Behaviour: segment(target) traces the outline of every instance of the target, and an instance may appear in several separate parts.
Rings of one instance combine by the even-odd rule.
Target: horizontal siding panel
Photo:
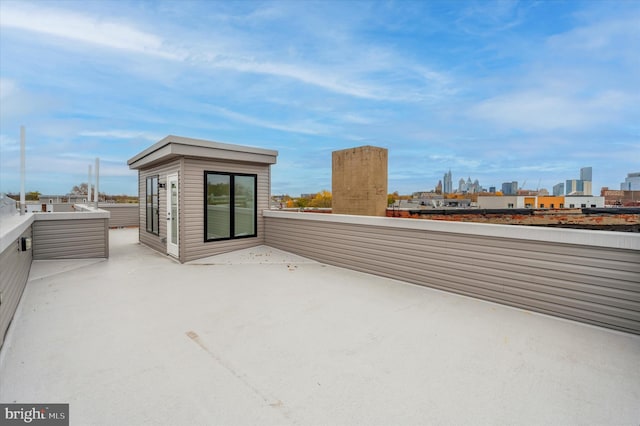
[[[37,260],[52,259],[95,258],[108,257],[108,219],[89,219],[71,220],[40,220],[33,223],[33,258]]]
[[[492,237],[337,223],[266,217],[266,244],[326,263],[396,279],[576,320],[636,333],[640,332],[640,253],[633,251]]]
[[[158,192],[159,212],[159,236],[146,231],[146,177],[159,175],[162,181],[166,181],[166,175],[177,173],[179,177],[179,187],[181,184],[181,160],[177,159],[166,163],[155,166],[151,168],[139,171],[138,175],[139,195],[140,199],[139,206],[139,210],[140,242],[162,253],[166,253],[166,237],[167,233],[166,226],[166,220],[167,212],[166,205],[167,190],[161,188]]]
[[[37,236],[41,241],[44,239],[65,237],[65,240],[78,240],[86,239],[86,235],[92,235],[94,236],[104,234],[104,220],[100,227],[93,224],[87,227],[76,227],[60,229],[56,229],[46,228],[35,231]]]
[[[0,346],[2,345],[8,329],[18,306],[27,282],[32,261],[32,250],[22,251],[18,251],[18,239],[14,244],[10,244],[0,255],[0,291],[2,294],[2,303],[0,306]],[[30,227],[19,237],[32,237],[32,228]]]
[[[394,250],[407,255],[415,254],[422,260],[450,262],[454,259],[458,266],[465,266],[472,268],[489,263],[493,265],[501,263],[501,270],[530,268],[526,270],[534,280],[547,275],[569,281],[579,274],[583,283],[626,290],[637,290],[636,281],[638,274],[627,271],[633,267],[625,267],[617,260],[608,263],[600,262],[600,268],[592,267],[590,257],[577,257],[573,259],[564,255],[547,254],[543,256],[537,251],[537,259],[533,259],[528,256],[527,244],[531,245],[531,242],[521,244],[517,250],[509,251],[501,250],[496,252],[493,245],[487,246],[484,238],[476,236],[467,236],[464,243],[450,243],[445,246],[435,245],[426,237],[414,233],[411,238],[405,235],[393,236],[394,229],[386,228],[374,228],[368,233],[360,231],[353,231],[333,226],[326,226],[322,223],[315,222],[313,229],[295,228],[300,224],[292,224],[292,231],[305,233],[312,241],[330,241],[337,233],[363,249],[369,246],[374,250],[382,243],[394,245]],[[371,232],[375,232],[378,237],[372,242]],[[495,240],[488,243],[495,244]]]
[[[140,208],[138,204],[114,204],[116,205],[101,204],[99,208],[110,212],[109,227],[112,228],[125,227],[138,226],[140,218],[139,213]]]
[[[545,244],[548,250],[540,251],[528,241],[513,241],[504,239],[487,237],[456,235],[452,235],[450,240],[446,240],[446,234],[437,233],[417,234],[411,230],[401,230],[394,228],[371,227],[375,229],[377,239],[394,241],[403,247],[410,247],[435,253],[456,252],[462,257],[476,258],[480,255],[490,255],[503,256],[502,262],[516,265],[523,260],[530,261],[540,260],[546,262],[546,268],[563,271],[570,270],[577,264],[580,271],[586,266],[591,267],[592,274],[600,274],[603,268],[619,271],[627,271],[635,275],[640,273],[640,265],[631,253],[620,253],[607,257],[600,254],[610,251],[605,249],[597,252],[582,247],[578,248],[568,245]],[[353,229],[335,224],[331,225],[316,222],[316,235],[328,233],[329,237],[335,232],[343,233],[355,242],[366,242],[371,241],[370,235],[371,229],[350,225]],[[549,259],[553,258],[554,262],[548,263]]]
[[[477,268],[472,271],[456,270],[455,275],[456,281],[467,286],[501,292],[506,288],[514,294],[526,294],[538,300],[557,303],[612,315],[621,315],[632,316],[635,320],[640,321],[640,303],[609,296],[598,295],[557,287],[564,284],[559,280],[555,281],[556,287],[536,285],[528,281],[528,276],[524,274],[508,276],[509,271],[505,271],[503,276],[499,275],[500,271],[493,268]],[[451,279],[451,265],[434,265],[430,259],[424,261],[429,270],[422,275],[420,268],[415,268],[415,263],[421,259],[417,257],[411,258],[399,252],[393,253],[397,257],[392,265],[385,265],[389,255],[378,249],[368,249],[362,248],[356,252],[347,247],[332,247],[331,254],[324,256],[332,263],[341,262],[347,265],[357,262],[362,271],[372,271],[378,274],[384,270],[393,271],[397,274],[402,274],[430,282]],[[321,255],[321,246],[316,249],[307,247],[305,251],[316,256]],[[625,308],[624,313],[617,308]]]
[[[182,182],[180,206],[182,217],[180,227],[181,261],[186,262],[205,257],[264,244],[264,220],[260,212],[269,206],[269,176],[270,170],[268,166],[262,164],[246,163],[232,163],[221,161],[206,160],[186,157],[184,161],[184,170]],[[204,171],[257,174],[257,237],[220,241],[205,242],[204,231]]]
[[[166,219],[166,190],[159,190],[160,215],[159,236],[146,232],[145,196],[147,176],[159,175],[163,181],[167,174],[178,173],[179,179],[179,233],[180,261],[184,262],[221,253],[264,244],[263,219],[259,212],[268,207],[270,190],[269,166],[263,164],[232,162],[208,159],[195,158],[187,156],[140,171],[138,179],[140,202],[138,217],[140,225],[140,242],[162,253],[166,253]],[[204,242],[204,171],[257,174],[257,183],[258,237],[214,242]]]

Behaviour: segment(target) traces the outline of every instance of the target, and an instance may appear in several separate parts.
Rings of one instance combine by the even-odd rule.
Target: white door
[[[178,174],[167,175],[167,194],[168,192],[167,201],[167,253],[175,257],[179,257],[179,223],[178,200],[179,195],[178,186]]]

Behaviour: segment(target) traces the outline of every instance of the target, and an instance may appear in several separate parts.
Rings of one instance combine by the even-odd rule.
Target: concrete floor
[[[34,261],[30,280],[0,356],[0,402],[69,402],[71,425],[133,425],[158,424],[291,425],[555,424],[640,424],[640,337],[590,326],[325,265],[266,247],[218,256],[183,266],[137,243],[137,229],[111,230],[111,258],[106,261]]]

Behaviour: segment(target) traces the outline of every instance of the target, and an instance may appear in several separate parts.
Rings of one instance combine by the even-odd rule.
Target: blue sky
[[[88,164],[101,157],[101,192],[136,194],[136,174],[128,169],[125,161],[168,134],[262,147],[279,151],[278,164],[273,167],[272,193],[297,195],[331,188],[331,151],[370,144],[389,149],[389,192],[407,193],[434,188],[445,172],[451,168],[455,187],[460,177],[476,179],[485,187],[516,179],[527,188],[546,187],[579,176],[580,167],[593,166],[594,193],[603,185],[617,189],[627,173],[640,171],[640,1],[414,1],[362,2],[352,1],[236,2],[0,1],[0,192],[19,191],[19,125],[27,126],[27,190],[62,194],[86,179]]]

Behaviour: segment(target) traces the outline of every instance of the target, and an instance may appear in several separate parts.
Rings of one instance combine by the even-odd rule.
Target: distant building
[[[478,196],[477,204],[480,209],[499,209],[522,208],[534,208],[536,201],[535,197],[531,197],[512,195],[508,195],[504,196]]]
[[[571,179],[566,181],[565,190],[565,195],[585,195],[589,196],[592,195],[592,167],[584,167],[580,169],[580,179]]]
[[[566,180],[565,189],[566,190],[565,194],[568,195],[581,195],[583,194],[584,186],[584,181],[577,179],[572,179],[570,180]]]
[[[444,176],[443,181],[443,193],[453,193],[452,178],[452,174],[450,169]]]
[[[561,195],[559,196],[539,196],[535,198],[537,198],[536,207],[542,209],[559,209],[564,208],[565,197]]]
[[[601,196],[583,195],[576,195],[572,196],[565,196],[565,208],[601,208],[605,206],[605,197]]]
[[[565,194],[565,184],[561,182],[553,186],[553,196],[560,196]]]
[[[481,192],[481,188],[482,189],[478,180],[472,181],[470,177],[465,181],[462,177],[459,181],[457,193],[476,193]]]
[[[511,182],[504,182],[502,185],[502,193],[505,195],[516,195],[518,190],[518,185],[517,181],[513,181]]]
[[[627,177],[626,177],[624,182],[620,184],[620,190],[625,191],[640,191],[640,171],[635,173],[628,173]]]
[[[586,208],[600,208],[605,206],[605,197],[601,196],[544,196],[508,195],[506,196],[479,196],[477,203],[479,208],[484,209],[534,208],[543,209],[558,209],[569,208],[573,209]]]
[[[489,193],[496,193],[496,187],[494,186],[490,186],[489,189]]]
[[[633,207],[640,206],[640,190],[635,191],[617,190],[611,190],[607,187],[603,187],[600,195],[604,197],[606,206],[616,206]]]
[[[443,187],[442,181],[439,181],[435,189],[435,192],[442,195]]]
[[[443,207],[464,208],[469,208],[471,205],[471,200],[469,199],[445,199],[441,200],[443,204]]]
[[[467,192],[467,189],[465,180],[462,177],[459,181],[458,188],[458,192],[463,193]]]

